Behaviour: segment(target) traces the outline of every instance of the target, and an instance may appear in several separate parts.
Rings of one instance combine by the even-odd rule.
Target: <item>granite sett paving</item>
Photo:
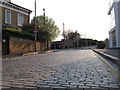
[[[89,88],[109,89],[107,88],[113,89],[111,88],[119,89],[118,80],[105,65],[97,56],[95,56],[92,50],[66,50],[64,51],[60,51],[55,53],[51,53],[39,55],[25,56],[24,57],[12,58],[4,60],[3,61],[3,88],[7,87],[9,88],[13,87],[17,88],[38,88],[38,90],[43,90],[40,88],[44,88],[44,89],[48,88],[48,90],[55,88],[60,89],[78,89],[87,88],[91,89]]]

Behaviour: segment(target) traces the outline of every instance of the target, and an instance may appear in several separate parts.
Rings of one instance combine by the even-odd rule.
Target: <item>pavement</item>
[[[118,48],[114,49],[94,49],[94,50],[108,54],[118,58],[120,58],[120,48],[116,49]]]
[[[45,51],[33,52],[28,52],[17,54],[4,55],[3,54],[2,59],[17,58],[15,57],[28,56],[32,55],[43,54],[47,53],[58,52],[55,50],[47,50],[49,51]]]
[[[2,74],[3,80],[3,86],[2,84],[3,90],[69,90],[97,90],[119,90],[120,88],[119,77],[116,76],[116,72],[113,67],[113,69],[109,68],[112,67],[106,63],[108,62],[105,63],[104,59],[100,59],[92,50],[64,50],[62,51],[44,54],[39,54],[21,57],[7,59],[3,60],[2,65],[3,63],[3,76]]]
[[[107,59],[119,65],[120,65],[120,49],[94,49],[93,51],[101,55]]]

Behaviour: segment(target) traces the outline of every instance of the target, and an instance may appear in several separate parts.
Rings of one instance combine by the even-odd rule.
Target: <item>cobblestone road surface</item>
[[[19,57],[16,58],[3,60],[3,88],[23,88],[27,89],[32,88],[37,88],[38,90],[42,90],[42,88],[67,88],[102,88],[106,90],[106,88],[114,88],[119,89],[118,80],[105,65],[97,56],[96,57],[92,50],[65,50],[63,51],[56,52],[54,53],[42,54],[29,56]]]

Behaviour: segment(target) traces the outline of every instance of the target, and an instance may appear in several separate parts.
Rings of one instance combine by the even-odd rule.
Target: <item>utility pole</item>
[[[63,22],[63,49],[65,49],[65,32],[64,28],[66,27],[64,27],[65,25]]]
[[[87,37],[86,40],[86,48],[88,46],[87,43]]]
[[[43,7],[43,11],[44,21],[44,31],[45,29],[45,9]],[[45,50],[48,50],[48,40],[47,43],[47,49],[46,46],[46,40],[45,42]]]
[[[78,42],[78,32],[76,33],[77,35],[77,49],[79,47]]]
[[[36,0],[35,1],[35,31],[36,29]],[[33,34],[35,35],[35,53],[36,51],[36,44],[37,38],[37,34]]]
[[[87,35],[85,33],[84,36],[86,39],[86,48],[87,46]]]
[[[86,48],[88,46],[87,43],[87,35],[86,38]]]
[[[63,22],[63,37],[65,40],[65,33],[64,26],[65,24]]]
[[[44,15],[43,13],[44,17],[44,27],[45,25],[45,9],[43,7]]]

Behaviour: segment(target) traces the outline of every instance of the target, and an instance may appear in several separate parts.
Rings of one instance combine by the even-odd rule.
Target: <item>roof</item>
[[[15,8],[22,11],[29,13],[29,14],[33,12],[32,11],[23,7],[19,6],[19,5],[9,2],[0,1],[2,4],[10,7]]]
[[[112,10],[115,6],[115,4],[120,2],[120,0],[114,0],[114,1],[110,7],[108,13],[108,15],[110,15]]]

